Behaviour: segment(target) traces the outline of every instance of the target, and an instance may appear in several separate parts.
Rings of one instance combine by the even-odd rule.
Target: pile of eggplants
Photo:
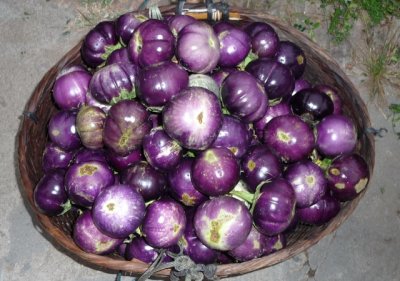
[[[128,260],[136,259],[149,263],[155,260],[160,248],[176,251],[178,244],[192,260],[201,264],[241,262],[268,255],[285,247],[287,234],[295,230],[297,224],[323,225],[337,215],[343,202],[354,199],[368,185],[369,169],[365,161],[356,151],[357,131],[352,119],[343,114],[340,93],[333,87],[304,79],[307,60],[302,49],[293,42],[280,40],[274,29],[268,23],[256,22],[241,27],[233,22],[221,22],[213,25],[187,16],[171,16],[164,20],[152,19],[133,13],[128,13],[113,21],[101,22],[86,35],[81,50],[82,65],[69,66],[59,72],[53,87],[53,100],[59,110],[51,118],[48,124],[48,143],[43,153],[43,178],[38,182],[34,191],[34,202],[40,211],[50,216],[62,215],[73,208],[80,211],[71,234],[77,245],[86,252],[102,255],[117,252]]]

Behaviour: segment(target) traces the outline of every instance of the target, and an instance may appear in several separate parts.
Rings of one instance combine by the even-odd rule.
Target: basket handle
[[[190,8],[185,8],[186,0],[178,0],[176,10],[176,15],[188,15],[200,20],[207,20],[212,21],[240,19],[240,15],[236,13],[230,13],[229,4],[224,1],[215,3],[211,0],[204,0],[205,7],[201,7],[203,6],[198,4],[196,5],[191,5]],[[203,1],[197,0],[192,0],[187,3],[198,3]]]

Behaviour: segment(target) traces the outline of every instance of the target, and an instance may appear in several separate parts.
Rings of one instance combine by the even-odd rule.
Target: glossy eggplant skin
[[[199,87],[189,87],[170,100],[164,107],[162,112],[163,124],[164,129],[170,137],[176,140],[184,148],[196,150],[205,150],[214,142],[222,125],[222,120],[223,116],[219,101],[215,94],[206,89]]]
[[[237,71],[230,74],[223,83],[221,90],[221,95],[223,103],[232,115],[237,117],[241,120],[248,123],[256,121],[263,117],[268,107],[268,96],[260,82],[248,72],[242,71]]]
[[[251,62],[247,65],[246,70],[259,80],[263,85],[266,92],[270,100],[283,98],[284,99],[290,96],[294,88],[295,83],[295,79],[292,74],[288,67],[272,59],[264,58],[266,59],[258,59]]]
[[[175,39],[167,24],[161,20],[151,19],[140,24],[134,32],[132,37],[129,42],[128,47],[128,51],[131,58],[134,63],[141,67],[144,67],[165,61],[169,61],[174,55]]]
[[[110,21],[103,21],[96,25],[85,37],[81,50],[81,54],[82,58],[87,65],[92,68],[95,68],[105,62],[109,54],[115,49],[120,48],[117,46],[118,42],[118,38],[115,33],[115,29],[114,22]]]
[[[212,71],[217,66],[220,56],[220,44],[217,36],[211,26],[204,22],[198,21],[186,26],[179,32],[177,42],[176,53],[179,63],[187,69],[188,71],[196,73],[206,73]]]
[[[228,148],[209,148],[198,155],[194,161],[192,169],[192,180],[197,190],[204,194],[211,196],[217,196],[226,194],[232,190],[239,180],[240,174],[240,166],[234,154]]]
[[[66,204],[68,200],[68,196],[64,188],[64,178],[65,170],[55,170],[51,171],[42,177],[35,187],[33,197],[35,206],[37,207],[39,211],[49,216],[53,216],[60,215],[64,210],[64,204]]]
[[[134,64],[128,62],[126,63],[118,63],[105,66],[97,71],[92,78],[89,87],[90,94],[101,103],[110,104],[112,105],[117,103],[118,101],[126,99],[133,99],[136,95],[135,88],[137,83],[138,67]]]
[[[257,187],[261,182],[274,179],[281,176],[283,169],[283,165],[278,157],[270,151],[267,145],[262,144],[251,146],[241,160],[242,178],[247,185],[250,191],[255,192]]]
[[[151,130],[151,124],[149,120],[149,114],[144,106],[135,100],[123,100],[112,106],[106,118],[103,133],[103,139],[105,146],[122,156],[128,155],[131,152],[141,146],[143,138]]]
[[[188,74],[183,67],[178,64],[169,61],[167,62],[163,62],[149,66],[143,69],[140,72],[138,80],[138,96],[142,102],[148,106],[160,107],[164,105],[181,91],[188,87],[189,79]]]
[[[283,232],[290,225],[295,213],[296,199],[294,191],[289,182],[282,178],[277,178],[270,182],[262,185],[259,196],[255,203],[253,217],[254,222],[258,230],[262,233],[269,236],[276,235]]]
[[[179,143],[168,136],[168,135],[162,127],[156,127],[151,130],[148,135],[145,136],[143,140],[143,152],[147,162],[151,165],[156,169],[161,171],[166,172],[173,169],[177,166],[181,159],[183,155],[183,150]]]
[[[334,105],[332,99],[326,94],[313,88],[309,88],[298,91],[294,96],[292,96],[289,102],[293,113],[308,119],[312,121],[319,121],[325,117],[329,115],[333,114],[334,109]]]

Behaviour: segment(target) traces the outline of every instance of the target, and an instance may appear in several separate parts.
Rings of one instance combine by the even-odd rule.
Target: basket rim
[[[36,218],[42,228],[57,244],[62,246],[64,250],[80,259],[98,267],[118,271],[124,271],[139,274],[144,272],[149,265],[138,260],[128,261],[114,259],[108,256],[103,256],[87,253],[82,250],[61,230],[53,225],[49,217],[39,212],[34,203],[33,198],[34,183],[27,177],[28,171],[26,164],[27,158],[24,152],[25,144],[25,140],[29,137],[27,127],[33,122],[26,118],[22,118],[17,136],[17,145],[18,159],[17,168],[22,181],[23,187],[22,186],[24,200],[27,201],[31,211],[30,214]],[[366,192],[367,188],[365,188],[358,197],[351,201],[344,214],[340,216],[337,216],[330,221],[327,227],[317,234],[307,238],[304,243],[297,245],[295,244],[267,256],[240,263],[222,264],[217,266],[217,275],[220,277],[225,277],[244,274],[271,266],[286,260],[306,250],[317,243],[323,238],[337,229],[353,212]],[[251,18],[257,18],[268,23],[273,22],[275,26],[281,30],[289,32],[304,42],[312,48],[318,50],[318,54],[322,56],[354,92],[358,94],[356,98],[360,106],[368,113],[366,106],[352,82],[343,71],[337,62],[324,50],[300,31],[287,25],[275,16],[247,9],[231,7],[231,10],[239,12],[241,16]],[[34,89],[33,94],[41,90],[46,84],[58,66],[66,63],[66,59],[68,55],[79,49],[84,39],[81,39],[77,45],[76,45],[68,52],[51,68],[46,73]],[[369,163],[370,173],[370,182],[373,174],[375,155],[375,143],[373,137],[369,135],[367,137],[371,146],[371,163]],[[35,106],[37,101],[32,93],[24,109],[28,111]],[[173,13],[176,5],[167,5],[160,8],[163,13]],[[153,276],[164,277],[169,275],[170,270],[166,269],[158,272]],[[364,121],[370,125],[369,114],[368,119]]]

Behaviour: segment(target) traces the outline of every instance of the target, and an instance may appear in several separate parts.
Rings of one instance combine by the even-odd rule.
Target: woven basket
[[[18,152],[19,170],[23,185],[21,189],[25,198],[32,209],[31,213],[39,223],[43,230],[55,245],[60,245],[69,253],[78,258],[80,262],[97,269],[112,271],[122,271],[132,274],[141,274],[147,269],[148,265],[137,260],[127,261],[115,254],[108,256],[101,256],[87,253],[81,250],[73,241],[71,237],[73,223],[76,218],[77,214],[69,212],[62,216],[50,218],[42,214],[36,209],[33,199],[33,189],[43,174],[41,166],[43,150],[47,141],[47,124],[50,118],[57,110],[51,99],[51,92],[57,74],[66,66],[81,63],[80,54],[81,41],[73,48],[54,66],[46,73],[35,89],[25,108],[25,112],[34,113],[37,119],[26,118],[22,120],[18,138]],[[231,14],[238,16],[245,22],[264,21],[272,25],[278,33],[281,39],[287,39],[299,45],[304,51],[307,58],[305,77],[314,84],[319,83],[325,83],[336,88],[344,102],[344,113],[352,118],[357,128],[359,138],[357,148],[358,153],[363,156],[369,165],[371,176],[374,165],[374,142],[373,137],[366,133],[365,129],[370,127],[368,112],[358,92],[336,62],[319,47],[299,31],[285,24],[273,16],[249,10],[231,8]],[[318,227],[314,226],[299,225],[294,232],[288,238],[288,243],[286,248],[268,256],[241,263],[218,265],[217,276],[222,277],[242,274],[270,266],[286,260],[307,249],[338,228],[352,213],[364,195],[365,189],[355,200],[343,204],[340,213],[327,224]],[[175,10],[174,6],[160,7],[163,14],[173,14]],[[160,276],[169,276],[169,270],[162,270],[155,275]]]

